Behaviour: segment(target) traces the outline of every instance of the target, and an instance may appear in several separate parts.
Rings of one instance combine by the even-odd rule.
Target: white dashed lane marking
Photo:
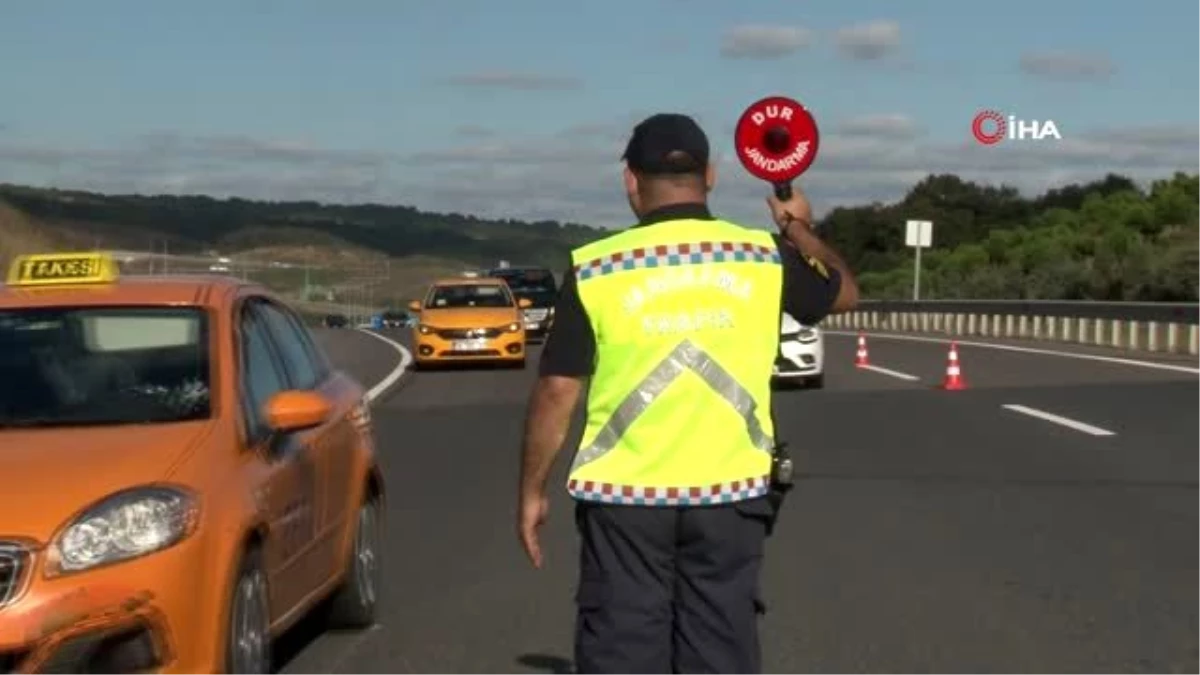
[[[1102,437],[1114,436],[1115,432],[1065,417],[1041,410],[1017,404],[1005,404],[1000,407],[1008,410],[1044,420],[1094,436]]]

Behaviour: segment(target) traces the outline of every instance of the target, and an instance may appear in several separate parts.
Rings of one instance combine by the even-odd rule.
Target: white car
[[[781,314],[780,352],[777,357],[773,370],[773,382],[779,385],[803,385],[813,388],[822,388],[824,383],[824,346],[823,333],[819,327],[803,325],[786,312]]]

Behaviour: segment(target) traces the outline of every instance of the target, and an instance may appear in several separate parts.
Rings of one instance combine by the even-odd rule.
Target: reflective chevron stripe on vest
[[[667,387],[688,370],[697,374],[715,392],[727,401],[745,420],[747,433],[755,447],[767,452],[773,452],[773,441],[764,431],[755,414],[757,406],[751,394],[714,360],[690,341],[686,340],[671,352],[621,403],[590,444],[579,451],[573,464],[572,470],[597,459],[616,447],[624,433]]]
[[[576,499],[614,503],[670,506],[732,502],[766,494],[773,440],[769,406],[771,368],[778,348],[778,325],[781,272],[778,253],[769,234],[720,221],[687,220],[634,228],[573,251],[579,293],[597,337],[597,362],[588,397],[587,425],[570,473],[567,489]]]

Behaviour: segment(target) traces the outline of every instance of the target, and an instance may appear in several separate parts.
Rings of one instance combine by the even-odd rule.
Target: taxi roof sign
[[[118,266],[110,254],[96,252],[86,253],[60,253],[17,256],[13,261],[9,271],[8,284],[12,286],[51,286],[111,283],[118,278]]]

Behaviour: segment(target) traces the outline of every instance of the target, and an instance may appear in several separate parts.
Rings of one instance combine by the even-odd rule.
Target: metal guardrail
[[[1200,303],[1163,303],[1017,300],[927,300],[923,301],[863,300],[855,311],[827,318],[822,324],[830,329],[877,330],[1070,342],[1139,351],[1197,355],[1200,350],[1198,327]]]

